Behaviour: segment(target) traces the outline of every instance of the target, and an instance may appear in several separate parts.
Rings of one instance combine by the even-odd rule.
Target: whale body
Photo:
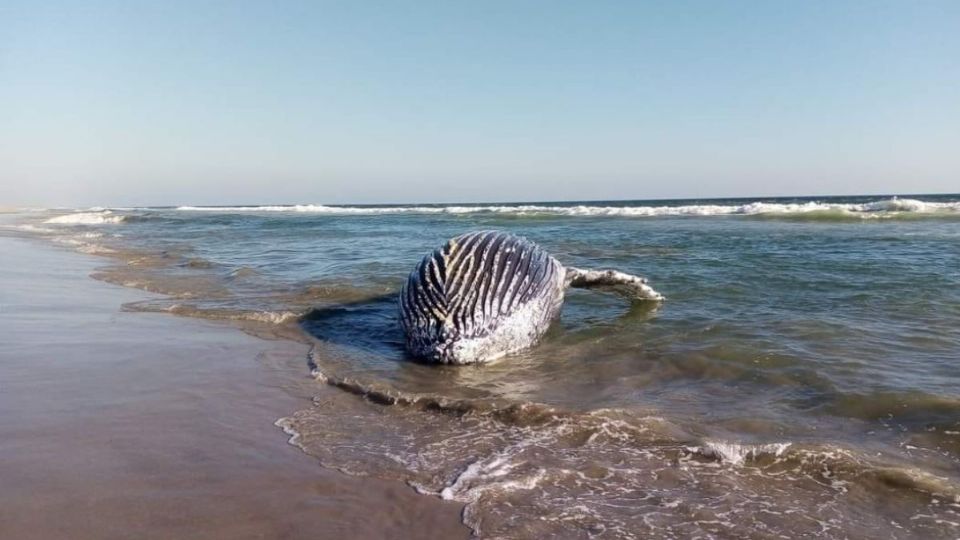
[[[458,236],[425,256],[411,273],[401,291],[399,299],[399,318],[406,337],[406,348],[415,357],[429,361],[448,364],[483,363],[535,345],[559,314],[567,287],[616,286],[639,299],[660,301],[664,298],[647,285],[645,279],[611,270],[597,271],[565,267],[541,247],[528,239],[501,231],[479,231]]]

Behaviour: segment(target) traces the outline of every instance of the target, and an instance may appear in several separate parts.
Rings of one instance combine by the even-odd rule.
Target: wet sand
[[[466,538],[470,533],[460,522],[461,505],[419,495],[403,484],[348,476],[321,467],[288,443],[273,421],[309,404],[297,387],[312,384],[303,363],[305,349],[296,343],[260,340],[227,325],[160,314],[123,312],[121,304],[150,297],[144,293],[100,282],[87,277],[103,260],[21,239],[0,237],[0,538],[389,538]]]

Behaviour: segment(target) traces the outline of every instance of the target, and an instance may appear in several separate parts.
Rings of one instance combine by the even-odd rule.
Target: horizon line
[[[454,206],[530,205],[560,205],[578,203],[585,205],[596,205],[602,203],[610,203],[619,204],[635,202],[644,203],[696,201],[761,201],[765,200],[863,198],[869,197],[886,198],[912,198],[953,196],[960,197],[960,192],[940,192],[936,193],[872,193],[839,195],[835,194],[794,195],[683,197],[630,198],[618,199],[579,199],[557,200],[511,200],[468,202],[458,201],[454,202],[366,203],[333,203],[311,202],[288,203],[202,204],[185,203],[162,205],[127,205],[39,206],[0,205],[0,212],[40,210],[84,210],[161,209],[174,209],[184,207],[209,208],[238,208],[315,206],[338,207],[388,207],[421,206],[431,207]]]

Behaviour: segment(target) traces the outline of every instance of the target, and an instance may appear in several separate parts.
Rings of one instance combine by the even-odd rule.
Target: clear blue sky
[[[958,1],[645,2],[623,1],[210,2],[0,1],[0,205],[105,205],[543,200],[960,191],[960,5]]]

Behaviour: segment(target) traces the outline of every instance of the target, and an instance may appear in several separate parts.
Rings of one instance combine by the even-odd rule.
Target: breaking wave
[[[892,217],[905,214],[950,216],[960,214],[960,202],[934,202],[894,197],[865,203],[829,203],[813,201],[798,203],[753,202],[737,204],[641,205],[457,205],[365,206],[299,205],[249,206],[180,206],[177,211],[202,212],[284,212],[330,214],[500,214],[533,215],[653,217],[662,216],[729,216],[733,215],[750,216],[800,216],[830,218],[857,217],[861,218],[880,217]]]
[[[114,214],[112,211],[104,210],[105,211],[82,212],[57,216],[46,220],[44,223],[48,224],[67,225],[90,225],[117,224],[126,221],[127,216]]]
[[[754,460],[765,455],[780,457],[790,447],[792,443],[745,444],[723,441],[714,441],[706,440],[701,446],[687,447],[688,451],[709,458],[714,458],[721,462],[740,465],[749,460]]]

